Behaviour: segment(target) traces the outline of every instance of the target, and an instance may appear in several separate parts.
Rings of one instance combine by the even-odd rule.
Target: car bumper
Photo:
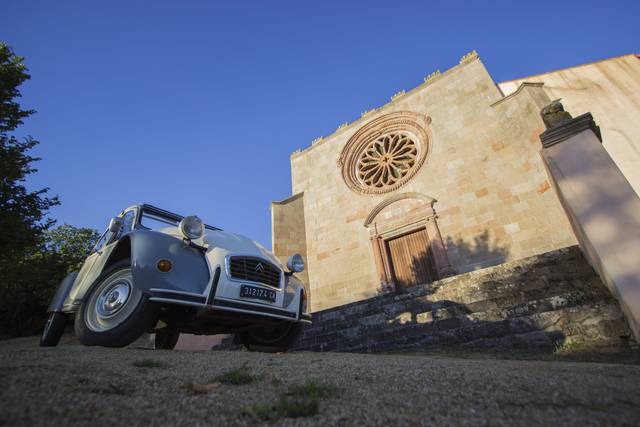
[[[209,302],[206,296],[194,293],[183,292],[152,288],[149,291],[149,300],[155,302],[160,303],[184,305],[208,310],[232,312],[299,322],[311,323],[311,315],[307,313],[301,313],[272,306],[267,305],[221,298],[212,298]]]

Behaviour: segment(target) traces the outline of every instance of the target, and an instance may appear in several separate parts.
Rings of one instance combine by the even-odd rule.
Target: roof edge
[[[640,59],[640,54],[632,53],[620,55],[586,63],[570,66],[565,67],[545,72],[513,79],[507,80],[497,83],[498,86],[502,84],[515,82],[516,81],[528,79],[533,78],[540,76],[554,73],[571,69],[586,66],[608,61],[629,56],[634,56],[638,59]]]
[[[497,105],[515,97],[522,92],[525,87],[542,87],[545,83],[537,82],[529,82],[525,81],[520,84],[517,89],[508,95],[507,95],[490,105],[490,107],[494,107]]]
[[[304,195],[304,192],[300,192],[279,201],[273,201],[271,202],[271,206],[276,205],[284,205],[296,200]]]
[[[299,148],[291,153],[290,158],[296,157],[325,142],[331,137],[344,131],[350,128],[354,125],[375,114],[379,113],[393,105],[398,100],[413,94],[452,73],[462,68],[471,63],[482,62],[478,53],[474,49],[472,51],[462,56],[458,64],[455,65],[443,72],[437,70],[425,76],[422,83],[408,90],[401,90],[395,93],[388,102],[383,105],[362,112],[360,117],[350,122],[345,122],[340,125],[331,133],[325,136],[321,136],[313,140],[311,144],[303,148]]]

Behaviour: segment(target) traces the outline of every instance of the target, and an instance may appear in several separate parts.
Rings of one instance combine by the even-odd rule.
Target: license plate
[[[276,292],[272,290],[265,289],[247,285],[241,285],[240,292],[240,297],[245,298],[251,298],[263,300],[271,302],[276,302]]]

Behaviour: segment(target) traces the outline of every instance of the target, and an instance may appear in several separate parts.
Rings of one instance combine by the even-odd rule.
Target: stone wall
[[[393,100],[380,108],[364,113],[362,118],[340,127],[336,132],[314,142],[312,146],[291,156],[293,194],[304,193],[303,202],[305,235],[274,223],[274,248],[291,245],[292,235],[300,239],[296,244],[305,247],[311,298],[311,310],[316,311],[374,297],[380,286],[373,250],[364,222],[373,209],[386,199],[403,192],[418,193],[437,200],[433,206],[451,264],[458,274],[576,244],[576,240],[556,197],[550,189],[539,155],[538,136],[544,127],[538,112],[549,99],[540,86],[531,85],[505,99],[479,59],[473,55],[446,72],[432,76],[414,90],[394,96]],[[347,141],[362,127],[386,114],[403,111],[422,114],[429,117],[430,151],[425,162],[413,178],[400,188],[390,193],[375,195],[357,194],[346,185],[337,161]],[[300,215],[299,199],[290,202],[284,201],[278,207],[283,216]],[[398,206],[408,210],[412,206]]]
[[[279,202],[271,202],[272,228],[272,251],[281,261],[285,265],[288,257],[296,253],[301,254],[307,263],[307,253],[305,229],[305,220],[303,200],[303,194],[301,193]],[[308,268],[301,273],[296,273],[296,277],[300,279],[304,284],[307,291],[308,302],[311,299],[308,276]]]
[[[499,348],[503,347],[550,348],[569,343],[580,343],[612,345],[627,345],[630,331],[616,302],[583,257],[578,247],[574,246],[513,262],[414,287],[405,292],[385,294],[371,299],[313,313],[313,325],[306,328],[296,350],[327,351],[374,352],[416,348],[431,349],[454,346]]]
[[[551,100],[560,99],[567,110],[575,116],[590,112],[596,117],[602,133],[603,145],[637,193],[640,194],[640,141],[637,137],[640,133],[640,121],[636,118],[640,117],[640,55],[630,54],[593,63],[500,83],[499,88],[507,95],[515,92],[523,82],[544,83],[543,88]]]

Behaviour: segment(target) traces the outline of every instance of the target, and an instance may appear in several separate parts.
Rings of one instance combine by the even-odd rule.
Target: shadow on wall
[[[509,256],[510,252],[508,245],[501,243],[499,239],[492,239],[487,229],[482,234],[475,236],[472,242],[467,242],[460,238],[454,239],[450,236],[446,237],[445,245],[450,261],[458,273],[463,273],[488,267],[506,262]]]
[[[483,319],[488,313],[477,310],[481,307],[474,308],[449,300],[432,301],[424,300],[400,312],[393,318],[387,321],[386,332],[402,340],[402,347],[409,347],[435,350],[455,347],[473,349],[491,349],[495,350],[512,349],[526,349],[537,352],[552,353],[565,344],[566,336],[561,330],[544,330],[544,326],[525,318],[509,317],[502,319]],[[366,351],[391,351],[398,342],[382,342],[375,338],[368,343]]]
[[[485,230],[482,234],[476,236],[472,242],[468,243],[461,239],[455,240],[449,236],[445,243],[450,260],[458,274],[480,269],[504,263],[510,254],[508,246],[500,244],[498,240],[490,238],[489,232]],[[395,283],[398,290],[409,288],[417,284],[426,284],[439,280],[437,269],[430,251],[411,255],[411,261],[410,272],[396,271]],[[387,289],[382,289],[383,294]]]
[[[406,307],[394,313],[387,312],[387,333],[391,330],[400,335],[408,334],[401,339],[406,345],[432,348],[458,346],[476,348],[480,347],[491,348],[533,348],[551,351],[565,343],[565,336],[561,330],[544,331],[535,321],[517,319],[517,314],[524,314],[531,309],[533,314],[540,308],[550,309],[546,303],[537,308],[523,300],[519,301],[512,307],[496,310],[491,301],[480,299],[469,306],[461,303],[449,300],[431,300],[430,296],[438,292],[439,288],[447,285],[438,280],[435,274],[436,268],[432,257],[425,252],[412,256],[411,267],[414,278],[422,289],[423,296],[414,300]],[[504,263],[509,255],[509,247],[492,238],[486,230],[469,242],[449,237],[446,242],[447,252],[459,265],[468,266],[466,272]],[[476,283],[479,294],[500,294],[500,281],[492,281],[487,283]],[[385,351],[390,343],[376,339],[367,343],[367,351]],[[404,283],[400,279],[395,294],[414,293],[418,288],[412,288],[416,284]],[[503,318],[496,312],[502,312]]]

